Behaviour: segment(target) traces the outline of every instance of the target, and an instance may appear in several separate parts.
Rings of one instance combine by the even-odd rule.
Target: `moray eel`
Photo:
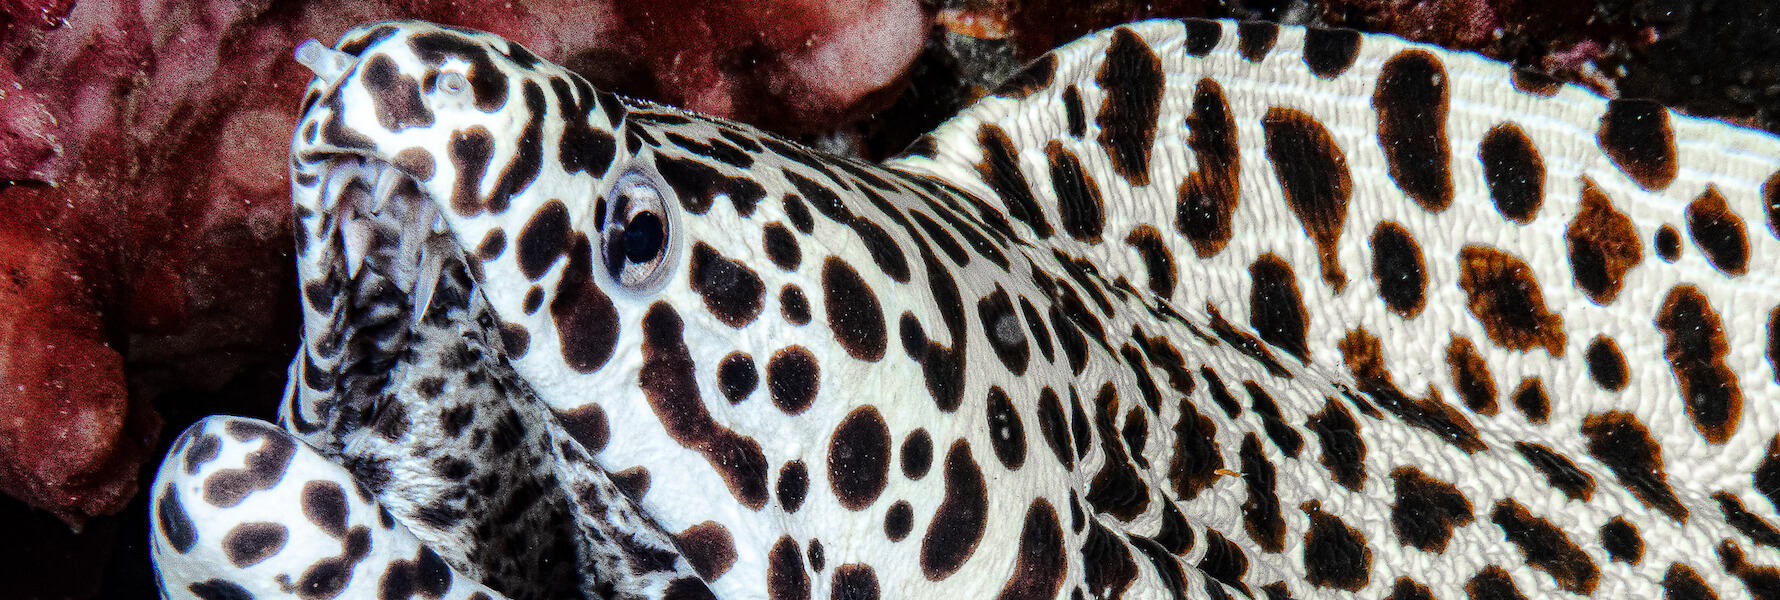
[[[1352,31],[1185,19],[1136,23],[1091,35],[1047,55],[895,158],[879,165],[823,154],[737,123],[616,96],[493,35],[412,22],[370,24],[297,54],[315,73],[291,147],[294,218],[305,325],[278,423],[208,417],[179,437],[153,486],[153,555],[168,598],[691,598],[858,599],[1769,597],[1779,592],[1780,288],[1780,143],[1772,136],[1531,78],[1479,57]]]

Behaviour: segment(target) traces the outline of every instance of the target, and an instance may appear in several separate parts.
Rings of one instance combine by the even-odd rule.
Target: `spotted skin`
[[[368,25],[341,38],[346,68],[312,83],[291,154],[305,330],[278,428],[241,419],[209,418],[180,438],[154,485],[155,555],[169,597],[334,597],[310,580],[397,597],[910,598],[1739,597],[1779,594],[1780,440],[1772,398],[1780,397],[1780,283],[1768,257],[1780,255],[1780,142],[1769,136],[1539,81],[1474,56],[1345,31],[1187,20],[1129,24],[1062,47],[883,166],[826,156],[731,122],[613,96],[497,37],[412,22]]]

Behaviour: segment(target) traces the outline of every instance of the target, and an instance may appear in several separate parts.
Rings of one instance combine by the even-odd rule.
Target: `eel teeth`
[[[328,47],[315,39],[309,39],[299,46],[294,53],[295,60],[313,72],[317,78],[330,85],[344,75],[355,60],[351,55]]]
[[[381,214],[391,198],[395,195],[398,186],[402,183],[404,178],[395,172],[393,168],[387,168],[378,171],[374,191],[371,197],[370,210],[368,214]]]
[[[449,249],[436,247],[435,241],[443,241],[449,244],[449,240],[441,237],[436,237],[428,240],[428,246],[435,246],[425,253],[417,274],[415,289],[415,295],[411,304],[410,324],[418,324],[428,312],[444,266],[443,252]]]
[[[347,271],[346,275],[349,280],[356,279],[358,274],[364,265],[366,256],[370,249],[374,235],[371,225],[353,217],[346,217],[341,220],[340,233],[344,246]]]

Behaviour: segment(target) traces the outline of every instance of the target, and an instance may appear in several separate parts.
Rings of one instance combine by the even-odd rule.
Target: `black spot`
[[[1744,274],[1748,262],[1750,249],[1743,220],[1730,209],[1722,195],[1709,183],[1705,191],[1688,205],[1686,212],[1689,234],[1713,267],[1727,276],[1734,277]]]
[[[776,352],[767,363],[767,388],[773,404],[788,415],[801,414],[813,404],[818,391],[820,380],[820,366],[814,355],[801,346],[791,346]]]
[[[1114,425],[1120,409],[1117,388],[1110,381],[1101,387],[1095,398],[1096,411],[1094,424],[1096,436],[1105,458],[1102,467],[1093,477],[1086,499],[1095,511],[1109,514],[1122,521],[1131,521],[1144,513],[1150,501],[1150,491],[1143,475],[1134,468],[1125,448],[1119,444],[1121,439]]]
[[[591,125],[587,119],[601,102],[591,85],[579,75],[571,74],[566,79],[552,79],[551,86],[558,99],[563,127],[558,140],[558,154],[563,170],[570,174],[584,172],[596,178],[603,177],[615,158],[617,147],[615,137],[605,128]],[[610,112],[624,110],[615,99],[608,96],[603,99],[606,111],[615,125],[621,118]],[[571,84],[579,94],[579,100],[575,100],[570,93]]]
[[[474,96],[477,109],[490,114],[505,105],[507,97],[507,78],[494,62],[483,45],[459,34],[447,31],[437,31],[419,34],[409,38],[409,44],[422,61],[433,67],[441,67],[448,59],[455,58],[471,63],[467,75]]]
[[[342,52],[355,56],[360,56],[365,49],[392,36],[401,29],[392,24],[382,24],[370,30],[362,32],[359,36],[350,40],[342,39],[338,49]]]
[[[1407,49],[1399,52],[1382,65],[1372,103],[1378,117],[1378,142],[1388,164],[1389,172],[1399,189],[1430,213],[1439,213],[1449,206],[1453,197],[1453,186],[1450,168],[1451,154],[1445,133],[1448,109],[1448,78],[1439,60],[1424,49]],[[1316,30],[1307,31],[1306,60],[1316,69],[1310,53],[1316,48],[1310,43]]]
[[[996,87],[993,93],[999,96],[1016,99],[1022,99],[1051,85],[1056,69],[1056,57],[1047,53],[1011,76]]]
[[[1160,529],[1154,537],[1155,541],[1170,553],[1178,556],[1186,554],[1192,547],[1194,538],[1193,530],[1175,504],[1171,502],[1164,502]]]
[[[1739,426],[1743,399],[1737,376],[1725,360],[1729,348],[1720,319],[1703,293],[1694,286],[1683,284],[1671,289],[1656,317],[1656,325],[1665,335],[1665,353],[1696,431],[1710,444],[1725,444]]]
[[[1281,515],[1280,503],[1276,490],[1276,472],[1274,466],[1263,454],[1258,439],[1252,432],[1244,438],[1240,453],[1243,478],[1247,484],[1247,498],[1242,507],[1244,529],[1263,551],[1271,553],[1281,552],[1284,547],[1285,523]]]
[[[1331,399],[1326,398],[1323,412],[1311,415],[1305,424],[1319,439],[1321,450],[1321,463],[1329,471],[1332,480],[1355,492],[1360,492],[1367,476],[1363,461],[1366,453],[1365,443],[1358,433],[1359,425],[1345,408]]]
[[[741,352],[731,352],[718,365],[718,387],[731,404],[738,404],[749,396],[759,384],[759,374],[751,356]]]
[[[1546,477],[1549,484],[1563,492],[1571,499],[1586,502],[1592,498],[1595,484],[1592,476],[1580,470],[1569,458],[1557,453],[1542,445],[1526,442],[1515,442],[1514,446],[1527,461]]]
[[[1407,577],[1399,577],[1394,583],[1391,594],[1384,600],[1436,600],[1428,587]]]
[[[1033,500],[1025,515],[1012,576],[1004,585],[995,600],[1050,600],[1055,598],[1068,569],[1068,564],[1063,534],[1056,511],[1048,501],[1041,497]]]
[[[804,234],[809,234],[813,231],[814,221],[802,197],[795,194],[786,194],[782,199],[783,211],[796,229]]]
[[[1632,413],[1614,411],[1589,415],[1583,421],[1581,431],[1588,439],[1589,454],[1613,471],[1620,483],[1633,493],[1645,506],[1659,510],[1679,523],[1686,521],[1689,511],[1681,503],[1667,483],[1660,446],[1650,435],[1647,429]]]
[[[968,442],[961,439],[954,442],[947,454],[944,466],[945,489],[943,498],[923,538],[919,561],[922,570],[928,581],[940,581],[954,574],[974,552],[984,533],[987,520],[988,503],[986,483],[980,469],[971,455]]]
[[[1085,113],[1079,90],[1075,85],[1071,84],[1064,89],[1061,98],[1065,108],[1068,131],[1072,137],[1079,140],[1086,133],[1086,124]]]
[[[1157,229],[1148,225],[1139,225],[1131,230],[1125,239],[1125,243],[1137,251],[1143,262],[1148,278],[1148,286],[1153,293],[1164,299],[1171,299],[1176,283],[1177,274],[1175,260],[1166,243]]]
[[[185,436],[194,440],[185,451],[184,460],[185,473],[189,475],[195,474],[201,466],[216,458],[220,453],[221,441],[219,436],[209,433],[200,433],[201,429],[193,428],[187,430]],[[308,363],[306,354],[305,359],[306,366],[312,367],[312,363]]]
[[[788,536],[782,536],[767,554],[767,591],[769,600],[810,600],[810,580],[804,569],[804,564],[796,541]]]
[[[937,222],[923,212],[916,210],[909,210],[909,214],[912,218],[912,222],[918,225],[922,230],[948,257],[955,264],[966,267],[970,262],[970,256],[962,245]]]
[[[1322,511],[1318,500],[1311,500],[1301,505],[1301,510],[1307,513],[1310,522],[1303,549],[1306,580],[1314,586],[1338,588],[1356,592],[1369,585],[1372,554],[1361,531],[1348,526],[1340,517]]]
[[[1620,391],[1628,382],[1628,366],[1616,343],[1608,336],[1597,336],[1590,344],[1585,355],[1591,377],[1598,386],[1610,391]]]
[[[596,403],[589,403],[574,409],[553,411],[558,421],[566,431],[584,447],[587,452],[596,453],[603,450],[610,438],[610,426],[603,407]],[[462,421],[454,426],[460,428],[472,418],[474,405],[464,405],[461,415]],[[447,423],[446,427],[450,429],[453,425]]]
[[[1239,330],[1224,319],[1214,304],[1208,302],[1205,307],[1206,311],[1210,318],[1213,331],[1220,340],[1231,345],[1233,349],[1249,358],[1267,370],[1270,375],[1284,379],[1290,379],[1294,376],[1281,365],[1266,346],[1259,338],[1244,331]]]
[[[1141,469],[1150,469],[1149,462],[1143,454],[1147,444],[1149,429],[1148,420],[1142,408],[1134,406],[1126,415],[1125,423],[1120,432],[1120,437],[1127,447],[1133,462]]]
[[[901,466],[903,474],[909,479],[918,480],[924,477],[931,465],[932,459],[932,444],[930,435],[923,429],[917,428],[907,435],[901,445]]]
[[[1239,51],[1246,60],[1252,63],[1259,63],[1265,58],[1276,42],[1279,24],[1271,22],[1255,20],[1238,22]]]
[[[1250,307],[1249,322],[1261,339],[1284,350],[1308,364],[1309,358],[1306,336],[1307,321],[1303,302],[1297,286],[1295,276],[1289,264],[1275,254],[1266,253],[1255,260],[1249,267],[1252,284],[1249,297]]]
[[[1739,532],[1758,544],[1780,549],[1780,531],[1760,517],[1746,510],[1739,498],[1729,492],[1723,490],[1713,493],[1712,498],[1718,503],[1726,522]]]
[[[1479,159],[1482,165],[1485,181],[1498,212],[1505,218],[1523,225],[1532,222],[1542,205],[1545,173],[1542,157],[1528,136],[1513,122],[1505,122],[1494,127],[1486,134],[1479,147]]]
[[[1491,521],[1501,528],[1507,540],[1519,548],[1529,566],[1542,570],[1552,576],[1559,587],[1567,591],[1584,596],[1592,594],[1601,578],[1599,569],[1586,554],[1565,535],[1564,531],[1543,518],[1532,515],[1527,509],[1511,498],[1498,501],[1491,513]]]
[[[642,364],[637,380],[656,417],[674,440],[687,448],[699,451],[723,478],[735,499],[748,508],[757,510],[765,505],[768,496],[766,477],[768,467],[758,442],[738,434],[714,421],[699,395],[693,360],[683,338],[684,324],[672,307],[664,302],[655,302],[643,318]],[[772,368],[769,362],[769,388],[773,386]]]
[[[1037,411],[1039,430],[1047,445],[1066,470],[1073,471],[1075,466],[1075,457],[1070,445],[1067,422],[1058,396],[1054,390],[1047,386],[1040,391]]]
[[[1330,29],[1315,27],[1306,27],[1303,45],[1303,60],[1312,73],[1323,79],[1332,79],[1341,74],[1353,64],[1358,55],[1362,38],[1358,31],[1346,29]],[[1380,87],[1386,86],[1381,82]]]
[[[1603,548],[1607,550],[1611,559],[1635,565],[1642,561],[1644,544],[1637,528],[1622,517],[1616,516],[1600,528],[1600,537]]]
[[[806,497],[809,484],[808,471],[803,461],[788,461],[781,469],[776,487],[776,496],[782,508],[788,513],[794,513],[799,510]]]
[[[345,537],[348,520],[348,506],[346,497],[341,486],[331,481],[311,481],[303,488],[302,509],[305,516],[319,528],[337,538]]]
[[[658,157],[655,162],[656,170],[675,192],[684,208],[691,214],[705,214],[718,196],[728,197],[739,215],[745,217],[751,216],[756,206],[765,196],[766,190],[762,185],[750,178],[724,175],[714,167],[691,159],[678,159],[666,157]]]
[[[1105,90],[1107,95],[1095,120],[1101,131],[1097,139],[1109,158],[1112,169],[1132,186],[1144,186],[1150,184],[1149,159],[1157,128],[1165,82],[1161,61],[1141,37],[1125,27],[1115,31],[1095,80],[1101,90]]]
[[[1265,138],[1266,154],[1289,205],[1309,236],[1318,247],[1323,280],[1339,295],[1347,281],[1337,256],[1337,244],[1345,221],[1352,182],[1344,154],[1324,126],[1308,113],[1277,106],[1270,109],[1262,121]]]
[[[1017,152],[1012,140],[1001,127],[991,124],[979,125],[977,140],[983,151],[983,160],[975,165],[979,175],[995,192],[997,197],[1004,203],[1009,215],[1026,224],[1039,239],[1049,238],[1054,231],[1033,195],[1032,189],[1020,169],[1016,158]]]
[[[1681,248],[1679,234],[1675,227],[1666,224],[1661,226],[1655,234],[1654,243],[1658,255],[1664,262],[1672,263],[1679,259]]]
[[[1249,589],[1243,581],[1249,564],[1248,558],[1236,544],[1230,541],[1220,532],[1214,529],[1207,528],[1205,532],[1206,536],[1206,551],[1196,566],[1209,578],[1246,593]]]
[[[1195,18],[1180,19],[1185,27],[1186,38],[1182,45],[1188,54],[1199,57],[1204,57],[1212,51],[1220,40],[1223,27],[1217,21]]]
[[[191,584],[187,588],[193,595],[203,600],[254,600],[255,596],[250,592],[236,583],[227,580],[215,578]]]
[[[156,513],[161,535],[169,542],[176,551],[182,554],[189,552],[196,542],[198,537],[196,526],[183,506],[173,486],[167,486],[156,503]]]
[[[1395,490],[1395,501],[1391,510],[1391,522],[1398,539],[1404,545],[1435,553],[1443,553],[1451,537],[1454,527],[1468,525],[1474,521],[1471,503],[1453,484],[1430,477],[1415,467],[1398,467],[1391,472]]]
[[[808,558],[812,570],[818,572],[824,570],[825,560],[825,553],[822,545],[818,539],[812,538],[808,545]]]
[[[1070,420],[1071,435],[1075,445],[1078,460],[1085,457],[1092,442],[1090,424],[1075,388],[1072,384],[1070,388],[1071,406],[1072,410]]]
[[[856,359],[871,362],[880,361],[887,346],[887,338],[884,314],[876,295],[869,286],[848,263],[837,257],[830,257],[824,261],[822,276],[826,310],[835,339]]]
[[[986,412],[987,420],[987,429],[993,451],[1002,464],[1010,471],[1018,470],[1024,463],[1026,452],[1024,428],[1019,416],[1007,394],[999,386],[991,386],[988,393]]]
[[[781,289],[780,298],[780,303],[782,315],[788,323],[798,326],[806,325],[811,319],[810,307],[807,299],[799,287],[793,284],[788,284]]]
[[[842,506],[853,511],[863,510],[873,504],[886,487],[891,457],[891,442],[887,426],[876,408],[867,404],[855,409],[845,417],[834,431],[828,454],[828,477],[833,491]]]
[[[279,552],[284,546],[288,537],[288,529],[282,524],[270,522],[250,522],[235,526],[225,535],[222,545],[225,553],[235,567],[244,568],[257,563]]]
[[[1390,221],[1381,221],[1374,230],[1370,242],[1373,252],[1372,269],[1373,279],[1378,286],[1380,296],[1391,310],[1406,319],[1416,317],[1424,307],[1427,281],[1422,252],[1412,235],[1400,224]]]
[[[1094,598],[1120,598],[1138,574],[1137,566],[1124,542],[1100,523],[1092,521],[1085,539],[1080,544],[1084,570],[1083,579]]]
[[[1092,244],[1100,243],[1105,224],[1105,209],[1099,187],[1092,175],[1088,173],[1074,153],[1065,148],[1061,142],[1052,139],[1045,148],[1051,182],[1058,201],[1057,207],[1064,231],[1077,240]]]
[[[1169,467],[1168,478],[1176,497],[1185,501],[1193,500],[1220,478],[1225,465],[1220,449],[1214,439],[1218,428],[1210,419],[1200,414],[1190,402],[1183,398],[1181,402],[1180,418],[1174,426],[1175,443]]]
[[[1207,382],[1207,392],[1230,419],[1234,419],[1241,414],[1241,407],[1232,396],[1217,373],[1208,366],[1202,366],[1200,370],[1201,377]]]
[[[1542,380],[1536,377],[1529,377],[1523,379],[1511,396],[1511,401],[1517,409],[1525,415],[1529,421],[1536,423],[1545,423],[1550,415],[1550,401],[1543,388]]]
[[[1251,380],[1242,382],[1245,390],[1251,399],[1251,411],[1263,421],[1263,429],[1274,444],[1287,458],[1296,458],[1303,445],[1302,435],[1283,421],[1276,402],[1260,385]]]
[[[578,373],[590,373],[602,367],[614,351],[620,327],[615,305],[592,279],[592,248],[585,235],[575,234],[569,255],[569,260],[549,305],[560,340],[564,362]]]
[[[1234,119],[1221,87],[1212,78],[1203,78],[1198,82],[1193,99],[1192,112],[1185,120],[1190,132],[1187,143],[1194,153],[1198,169],[1184,178],[1177,190],[1175,229],[1187,238],[1200,258],[1212,257],[1223,249],[1232,236],[1232,217],[1240,199],[1239,147]]]
[[[1360,391],[1408,425],[1433,433],[1441,440],[1468,453],[1473,453],[1489,448],[1479,437],[1477,430],[1461,412],[1443,402],[1437,392],[1431,392],[1428,398],[1412,398],[1403,393],[1392,380],[1390,372],[1384,367],[1379,340],[1362,329],[1354,329],[1338,344],[1346,364],[1360,384]]]
[[[1566,338],[1563,326],[1563,317],[1547,311],[1535,272],[1529,265],[1519,258],[1491,247],[1467,244],[1461,251],[1459,286],[1467,293],[1467,309],[1483,327],[1491,341],[1502,348],[1523,352],[1542,346],[1552,357],[1563,356]]]
[[[1676,148],[1666,109],[1656,101],[1641,99],[1615,99],[1608,102],[1607,109],[1600,119],[1597,140],[1599,145],[1618,168],[1645,190],[1658,191],[1667,187],[1676,176],[1677,168]]]
[[[1623,286],[1625,274],[1642,261],[1643,249],[1636,230],[1629,217],[1615,209],[1610,198],[1584,176],[1579,210],[1565,232],[1575,282],[1595,304],[1604,306],[1613,301]]]
[[[770,260],[781,269],[787,271],[795,271],[801,263],[801,250],[795,236],[782,223],[775,222],[765,225],[763,236],[763,245],[765,252]]]
[[[1051,337],[1042,318],[1033,305],[1025,296],[1020,297],[1021,309],[1029,330],[1041,353],[1047,362],[1051,362],[1055,360],[1054,350],[1051,341]]]
[[[1541,97],[1552,97],[1564,86],[1563,82],[1547,74],[1532,69],[1516,67],[1511,74],[1512,84],[1516,90],[1525,94]]]
[[[897,501],[888,508],[885,516],[884,529],[887,539],[893,542],[899,542],[909,534],[913,525],[913,515],[911,505],[905,501]]]
[[[1185,577],[1179,561],[1171,555],[1155,541],[1148,538],[1127,534],[1129,545],[1134,547],[1148,559],[1157,572],[1163,587],[1174,598],[1184,599]]]

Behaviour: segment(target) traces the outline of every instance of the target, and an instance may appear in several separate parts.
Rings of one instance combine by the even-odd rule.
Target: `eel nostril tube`
[[[332,83],[345,73],[354,60],[351,55],[328,47],[314,39],[309,39],[295,49],[294,58],[326,83]]]

